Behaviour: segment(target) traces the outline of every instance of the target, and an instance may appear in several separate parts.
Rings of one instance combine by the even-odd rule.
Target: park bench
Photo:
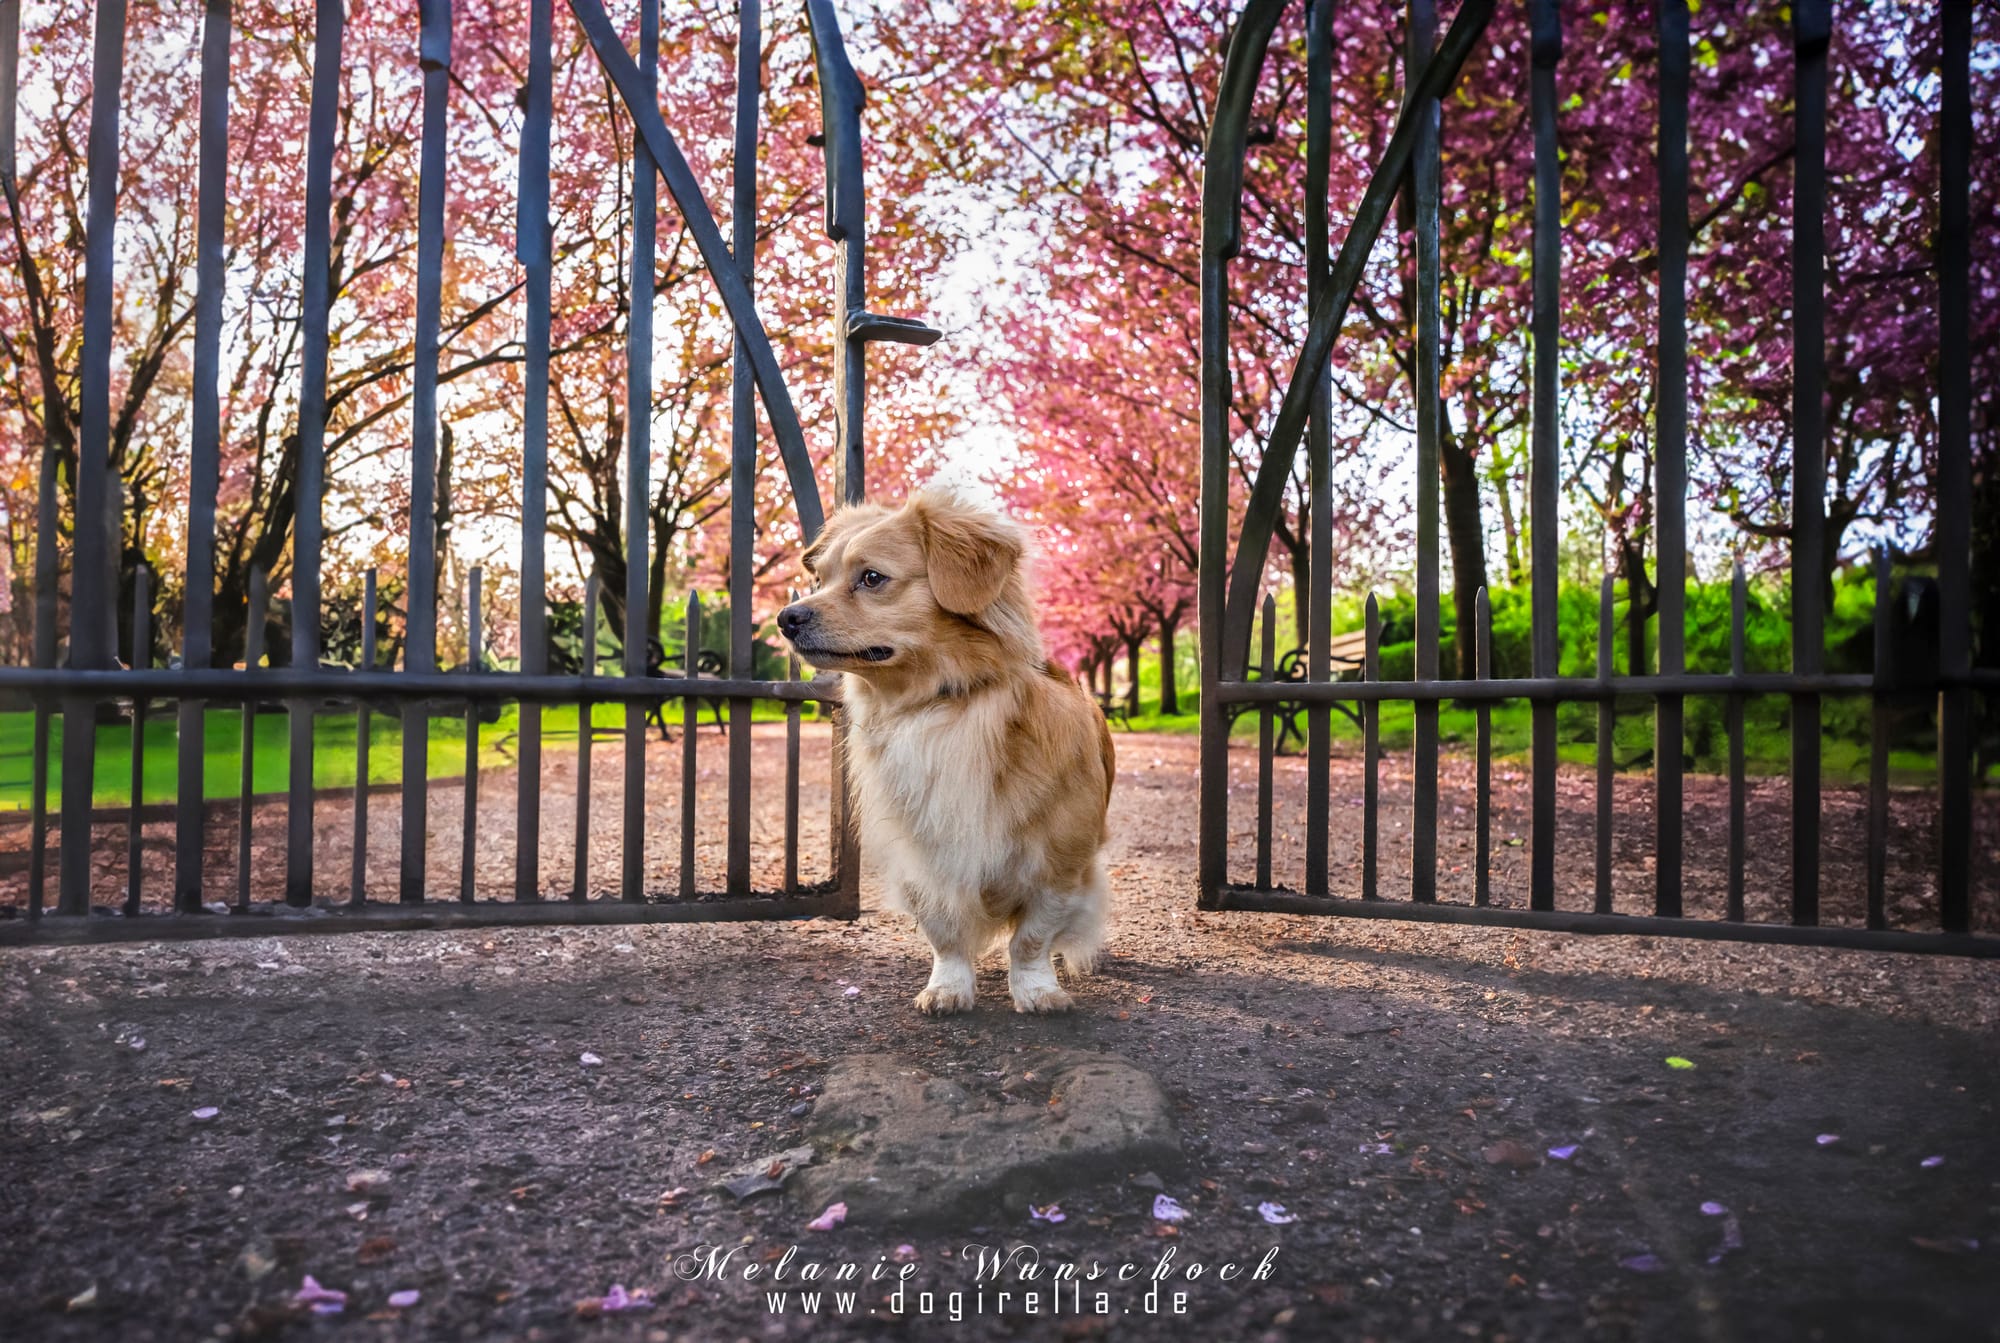
[[[647,675],[651,677],[667,677],[682,674],[684,664],[677,663],[670,669],[661,642],[655,638],[649,642]],[[695,662],[697,679],[722,679],[725,671],[725,662],[721,654],[707,649],[697,651]],[[666,718],[666,700],[654,701],[648,708],[647,718],[658,725],[663,742],[672,738]],[[728,729],[722,710],[722,699],[714,697],[704,697],[703,702],[707,705],[716,727],[725,733]]]
[[[1366,658],[1366,635],[1364,631],[1354,631],[1332,637],[1329,646],[1329,660],[1333,681],[1354,681],[1360,678]],[[1296,748],[1304,748],[1305,731],[1302,719],[1307,707],[1303,701],[1286,700],[1271,706],[1277,726],[1275,751],[1286,754],[1288,741]],[[1307,648],[1300,646],[1288,650],[1279,660],[1270,675],[1270,680],[1302,684],[1307,680]],[[1262,706],[1254,703],[1238,702],[1224,706],[1225,717],[1232,733],[1238,718],[1247,713],[1256,714]],[[1335,702],[1330,706],[1360,726],[1359,708],[1353,703]],[[1262,668],[1251,668],[1250,680],[1265,679]]]
[[[1095,697],[1108,725],[1130,729],[1130,712],[1129,685],[1114,685],[1109,692],[1095,692]]]

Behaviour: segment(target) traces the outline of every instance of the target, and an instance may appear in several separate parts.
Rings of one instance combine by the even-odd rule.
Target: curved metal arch
[[[806,13],[813,46],[821,99],[826,189],[826,235],[834,241],[860,243],[865,235],[865,196],[860,119],[864,90],[847,56],[841,30],[831,0],[806,0]],[[919,320],[868,313],[857,299],[841,316],[836,330],[843,338],[928,346],[941,338],[942,332]]]
[[[653,158],[663,183],[679,208],[748,356],[792,489],[803,534],[809,541],[823,527],[824,515],[818,484],[796,412],[759,313],[687,162],[653,102],[636,63],[620,40],[599,0],[568,0],[570,8],[585,32]]]
[[[1249,121],[1253,99],[1274,30],[1290,0],[1250,0],[1229,36],[1223,72],[1204,149],[1202,218],[1204,258],[1226,260],[1239,254],[1241,239],[1241,204]]]
[[[1313,306],[1308,331],[1254,481],[1228,583],[1220,642],[1220,679],[1241,681],[1246,675],[1251,630],[1269,544],[1320,373],[1327,361],[1370,253],[1407,173],[1419,128],[1418,109],[1448,91],[1491,17],[1495,0],[1466,0],[1438,49],[1410,90],[1389,145],[1376,169],[1342,245],[1328,286]],[[1204,256],[1219,262],[1234,254],[1240,242],[1240,198],[1250,96],[1262,65],[1270,30],[1283,3],[1247,7],[1240,26],[1253,41],[1242,45],[1232,38],[1207,151],[1209,173],[1204,185]],[[1225,331],[1217,343],[1204,342],[1204,366],[1226,366],[1227,344]],[[1204,453],[1227,452],[1226,436],[1203,444]]]

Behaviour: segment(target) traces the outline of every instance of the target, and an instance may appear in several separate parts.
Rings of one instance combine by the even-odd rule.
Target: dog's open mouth
[[[809,660],[818,659],[880,663],[886,661],[894,655],[894,649],[887,646],[872,646],[856,650],[838,650],[816,645],[795,645],[798,652]]]

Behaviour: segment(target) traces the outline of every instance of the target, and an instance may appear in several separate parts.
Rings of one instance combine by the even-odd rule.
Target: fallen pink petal
[[[854,986],[850,986],[843,991],[843,996],[850,997],[858,996],[861,991],[859,987]]]
[[[1715,1201],[1705,1201],[1700,1206],[1701,1213],[1706,1216],[1721,1216],[1727,1214],[1728,1210],[1723,1204]]]
[[[1062,1211],[1059,1204],[1052,1203],[1041,1207],[1030,1205],[1029,1212],[1032,1220],[1047,1222],[1053,1224],[1059,1224],[1066,1220],[1066,1216]]]
[[[388,1306],[397,1309],[405,1309],[413,1307],[418,1304],[421,1298],[421,1292],[415,1289],[407,1289],[391,1293],[387,1299]]]
[[[1823,1133],[1816,1136],[1815,1141],[1817,1145],[1824,1147],[1833,1145],[1840,1142],[1839,1134]]]
[[[594,1053],[587,1051],[581,1054],[579,1061],[581,1066],[588,1067],[600,1066],[603,1062],[601,1058]]]
[[[303,1276],[302,1285],[292,1297],[294,1304],[309,1306],[317,1313],[326,1314],[337,1313],[344,1308],[348,1298],[345,1291],[324,1287],[311,1274]]]
[[[848,1209],[845,1202],[835,1202],[827,1207],[821,1215],[808,1223],[808,1229],[821,1232],[828,1232],[843,1224],[847,1217]]]
[[[218,1107],[212,1106],[204,1106],[191,1111],[191,1116],[194,1120],[205,1122],[216,1118],[219,1113]]]
[[[1155,1219],[1162,1222],[1177,1223],[1185,1220],[1189,1214],[1176,1200],[1165,1194],[1158,1194],[1154,1201],[1152,1214]]]
[[[602,1311],[612,1313],[630,1310],[647,1310],[652,1308],[654,1303],[649,1292],[643,1289],[628,1292],[624,1285],[613,1283],[599,1304]]]
[[[1618,1261],[1620,1267],[1633,1272],[1650,1274],[1664,1271],[1666,1264],[1654,1254],[1647,1252],[1627,1257]]]
[[[1292,1223],[1298,1220],[1296,1215],[1289,1213],[1283,1205],[1271,1202],[1264,1202],[1259,1205],[1257,1211],[1265,1222],[1274,1225],[1283,1225]]]
[[[1920,1162],[1921,1168],[1928,1169],[1932,1169],[1942,1165],[1945,1158],[1941,1155],[1933,1155],[1925,1158]]]
[[[1578,1145],[1570,1144],[1547,1149],[1547,1156],[1552,1159],[1566,1161],[1571,1159],[1578,1150]]]

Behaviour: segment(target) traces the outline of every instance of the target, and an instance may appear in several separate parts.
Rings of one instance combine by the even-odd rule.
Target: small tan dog
[[[1109,895],[1102,854],[1115,757],[1107,725],[1088,693],[1046,659],[1023,572],[1025,545],[1019,529],[1000,515],[934,490],[917,494],[897,510],[866,503],[835,513],[803,558],[818,588],[778,616],[780,629],[807,663],[844,673],[843,696],[850,726],[848,763],[864,844],[884,864],[892,904],[913,915],[935,954],[930,979],[914,1002],[924,1013],[958,1013],[974,1006],[976,960],[1004,934],[1008,937],[1010,995],[1018,1012],[1056,1012],[1072,1007],[1050,958],[1058,954],[1070,975],[1087,970],[1102,942]]]

